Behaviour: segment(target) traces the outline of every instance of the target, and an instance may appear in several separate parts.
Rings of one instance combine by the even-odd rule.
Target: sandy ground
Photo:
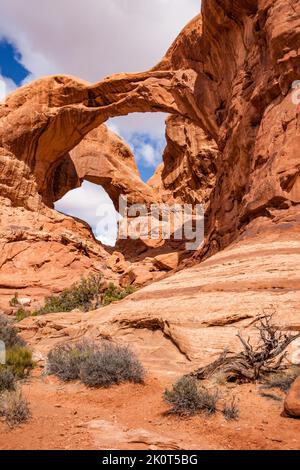
[[[234,396],[238,396],[240,411],[240,420],[227,422],[221,412],[211,418],[204,414],[184,419],[165,414],[168,408],[162,398],[162,392],[169,384],[148,375],[145,385],[126,384],[105,390],[101,389],[96,390],[88,389],[79,382],[64,384],[54,377],[44,377],[41,369],[36,371],[27,383],[22,385],[23,392],[29,401],[32,415],[29,422],[15,429],[10,429],[4,422],[0,422],[0,449],[151,449],[300,449],[300,420],[294,420],[282,416],[282,402],[268,399],[260,396],[261,391],[258,385],[227,386],[218,386],[224,400]],[[282,397],[282,392],[270,392]]]

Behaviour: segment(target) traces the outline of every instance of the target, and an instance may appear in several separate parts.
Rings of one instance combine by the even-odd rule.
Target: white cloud
[[[13,41],[22,55],[22,63],[36,78],[43,75],[64,73],[74,75],[90,81],[98,81],[103,77],[117,72],[145,70],[158,62],[178,33],[190,19],[198,13],[200,8],[199,0],[53,0],[27,0],[1,0],[0,37],[6,37]]]
[[[165,121],[168,114],[157,112],[159,113],[133,113],[127,116],[123,116],[114,118],[109,120],[108,125],[111,130],[122,136],[126,139],[128,138],[128,134],[132,134],[136,132],[151,134],[151,136],[159,138],[163,138],[165,131]]]
[[[200,11],[199,0],[51,0],[27,0],[1,0],[0,31],[0,39],[5,37],[14,43],[22,56],[22,64],[32,73],[26,82],[44,75],[61,74],[70,74],[92,82],[99,81],[105,76],[120,72],[130,72],[141,71],[153,66],[159,61],[184,25]],[[116,121],[121,130],[149,132],[153,134],[161,129],[162,120],[153,113],[141,119],[137,115]]]
[[[155,150],[155,148],[150,144],[143,144],[140,152],[141,158],[145,163],[147,166],[154,167],[159,163],[161,159]]]
[[[8,77],[3,77],[0,73],[0,103],[4,102],[7,96],[13,91],[17,88],[17,86],[13,81],[13,80],[6,78]]]
[[[87,222],[92,228],[97,239],[108,245],[114,246],[117,238],[117,222],[119,215],[115,210],[114,206],[108,195],[102,187],[86,181],[84,181],[81,187],[68,192],[62,199],[55,204],[55,208],[61,212],[68,215],[75,216]]]

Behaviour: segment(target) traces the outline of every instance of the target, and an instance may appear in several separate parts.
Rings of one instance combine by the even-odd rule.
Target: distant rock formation
[[[291,240],[298,235],[300,218],[299,107],[293,101],[293,82],[300,78],[300,2],[277,0],[245,0],[238,2],[231,0],[202,0],[202,14],[193,19],[183,30],[160,63],[148,71],[136,74],[118,74],[93,85],[71,77],[59,76],[41,79],[16,91],[0,107],[0,189],[7,218],[1,218],[1,227],[28,225],[21,222],[33,218],[38,227],[45,227],[39,218],[68,188],[76,187],[82,177],[103,184],[115,202],[118,195],[126,193],[134,201],[158,199],[204,202],[206,208],[206,241],[194,259],[196,263],[235,242],[263,235],[279,238],[288,232]],[[101,140],[106,131],[100,127],[108,118],[135,112],[151,112],[162,111],[173,115],[167,122],[168,146],[164,155],[164,164],[147,186],[141,182],[126,144],[117,143],[122,155],[115,156],[115,137]],[[98,131],[97,137],[110,158],[104,158],[99,147],[94,153],[93,162],[85,158],[90,148],[94,148],[94,139]],[[13,214],[21,210],[17,224]],[[18,243],[18,239],[9,244],[11,250]],[[102,167],[93,167],[97,157]],[[4,265],[15,259],[11,253]],[[2,244],[6,246],[8,238],[4,236]],[[20,268],[14,263],[14,273]]]

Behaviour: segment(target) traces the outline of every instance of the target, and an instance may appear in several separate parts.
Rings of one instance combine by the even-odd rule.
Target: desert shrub
[[[97,308],[101,303],[101,293],[103,289],[103,278],[102,274],[91,274],[86,278],[82,278],[80,282],[76,283],[70,288],[63,291],[58,295],[46,298],[45,305],[32,314],[37,315],[60,312],[69,312],[76,309],[79,309],[83,311],[88,311],[93,308]]]
[[[80,378],[87,386],[94,387],[107,387],[111,385],[127,381],[138,383],[142,382],[144,377],[144,371],[143,367],[135,355],[128,347],[107,343],[100,345],[92,342],[84,341],[74,343],[67,343],[56,346],[48,355],[47,372],[58,376],[61,380],[66,381],[76,380]]]
[[[66,381],[77,380],[80,376],[80,372],[82,365],[87,359],[96,349],[96,345],[91,342],[82,341],[75,343],[67,343],[58,345],[52,350],[48,354],[47,373],[57,375],[61,380]]]
[[[221,372],[217,372],[213,377],[213,380],[216,385],[224,386],[228,383],[228,379],[226,374]]]
[[[264,398],[275,401],[281,402],[282,400],[282,398],[274,394],[270,393],[261,392],[259,395]]]
[[[164,393],[164,398],[166,402],[172,406],[170,412],[182,416],[191,416],[201,411],[205,411],[209,413],[215,413],[217,408],[218,396],[218,392],[216,391],[211,392],[204,388],[205,387],[198,388],[196,379],[192,377],[184,376],[172,386],[172,390],[166,390]]]
[[[18,295],[17,291],[14,296],[14,298],[13,296],[9,303],[11,307],[17,307],[19,304]]]
[[[17,321],[21,321],[30,316],[31,316],[31,313],[23,308],[24,307],[20,307],[17,311],[15,315]]]
[[[1,393],[6,390],[11,391],[15,390],[15,385],[16,385],[15,381],[15,377],[13,373],[6,367],[4,366],[0,366],[0,393]]]
[[[6,351],[6,367],[18,378],[24,378],[29,375],[30,372],[34,366],[34,363],[32,359],[32,352],[25,346],[19,347],[21,346],[16,346]]]
[[[6,348],[19,347],[25,346],[25,341],[19,336],[18,335],[18,330],[13,326],[11,322],[2,315],[0,315],[0,340],[4,342]]]
[[[224,417],[228,420],[237,420],[239,417],[239,408],[235,398],[236,397],[232,398],[231,402],[225,404],[222,412],[223,412]]]
[[[267,377],[263,384],[263,388],[268,389],[272,389],[277,388],[284,392],[288,392],[288,391],[293,383],[300,374],[300,367],[292,367],[283,371],[272,374]]]
[[[135,288],[132,286],[126,286],[125,288],[121,288],[117,286],[112,283],[110,283],[104,293],[103,296],[102,302],[104,306],[111,304],[113,302],[119,301],[123,299],[134,292]]]
[[[99,350],[90,355],[82,365],[80,373],[81,380],[89,387],[108,387],[114,384],[118,384],[122,382],[127,382],[142,383],[143,381],[145,372],[143,366],[135,355],[128,347],[108,343],[103,345]]]
[[[0,397],[0,416],[4,417],[9,425],[13,427],[18,425],[28,420],[30,416],[30,412],[27,400],[23,397],[20,391],[16,391],[14,392],[7,392],[3,393]]]

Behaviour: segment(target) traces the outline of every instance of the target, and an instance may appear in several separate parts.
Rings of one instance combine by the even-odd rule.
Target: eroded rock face
[[[96,241],[88,225],[76,219],[66,216],[46,207],[37,212],[20,207],[13,207],[12,202],[8,199],[0,197],[0,218],[1,222],[0,235],[0,309],[7,309],[10,301],[16,291],[20,297],[28,296],[32,299],[31,308],[35,308],[34,301],[42,301],[47,296],[61,291],[92,272],[102,272],[107,280],[118,283],[118,275],[112,271],[108,265],[109,254],[100,242]]]
[[[294,104],[292,83],[300,77],[300,3],[281,0],[245,0],[238,2],[230,0],[202,0],[202,14],[190,22],[176,40],[160,63],[149,71],[137,74],[119,74],[94,85],[69,77],[49,77],[22,88],[9,97],[5,105],[0,105],[0,146],[1,194],[17,205],[36,211],[40,207],[50,169],[65,159],[67,154],[79,144],[84,136],[105,122],[108,118],[133,112],[163,111],[177,116],[169,120],[169,144],[165,158],[168,163],[161,169],[163,178],[172,194],[181,196],[189,194],[192,200],[204,198],[207,203],[207,237],[204,246],[197,256],[200,260],[223,249],[235,241],[242,242],[264,236],[267,243],[270,236],[280,239],[287,233],[292,247],[299,234],[299,116],[299,106]],[[213,159],[216,164],[216,176],[210,160],[204,168],[209,177],[203,178],[201,166],[197,178],[204,182],[204,187],[195,184],[194,177],[200,167],[194,165],[199,149],[195,142],[203,138],[199,128],[218,146],[220,156]],[[176,168],[179,159],[179,173],[184,173],[188,188],[183,187]],[[213,178],[217,179],[207,202]],[[169,170],[173,156],[176,161]]]
[[[203,128],[208,136],[216,142],[222,155],[217,166],[217,176],[208,214],[208,239],[205,250],[207,254],[226,246],[240,235],[250,221],[261,215],[272,229],[273,210],[281,209],[283,221],[291,206],[299,203],[297,150],[299,146],[298,123],[298,107],[292,103],[292,83],[300,76],[300,61],[298,51],[299,4],[280,0],[259,1],[247,0],[238,3],[228,0],[202,2],[202,21],[200,15],[191,21],[175,41],[162,61],[150,71],[138,74],[119,74],[94,85],[68,77],[53,77],[42,79],[15,92],[0,109],[0,135],[2,168],[11,162],[10,178],[19,204],[35,206],[37,194],[43,190],[46,175],[51,165],[61,159],[80,142],[82,137],[111,117],[134,112],[164,111],[187,118]],[[2,191],[8,192],[7,185]]]
[[[51,205],[69,191],[80,185],[83,180],[87,180],[103,187],[111,198],[117,210],[119,209],[119,197],[123,195],[128,197],[128,204],[142,203],[148,204],[155,199],[154,194],[150,187],[141,180],[134,156],[130,148],[125,141],[109,130],[104,124],[92,131],[68,154],[51,169],[47,177],[47,182],[43,196],[43,200],[48,202],[48,205]]]
[[[159,193],[162,200],[168,203],[177,203],[202,204],[206,208],[209,202],[211,193],[215,184],[217,169],[217,161],[220,156],[217,146],[213,139],[208,137],[206,133],[198,125],[187,118],[175,115],[168,118],[166,122],[166,132],[167,146],[164,152],[163,157],[164,162],[157,169],[155,173],[148,183],[151,186]]]

